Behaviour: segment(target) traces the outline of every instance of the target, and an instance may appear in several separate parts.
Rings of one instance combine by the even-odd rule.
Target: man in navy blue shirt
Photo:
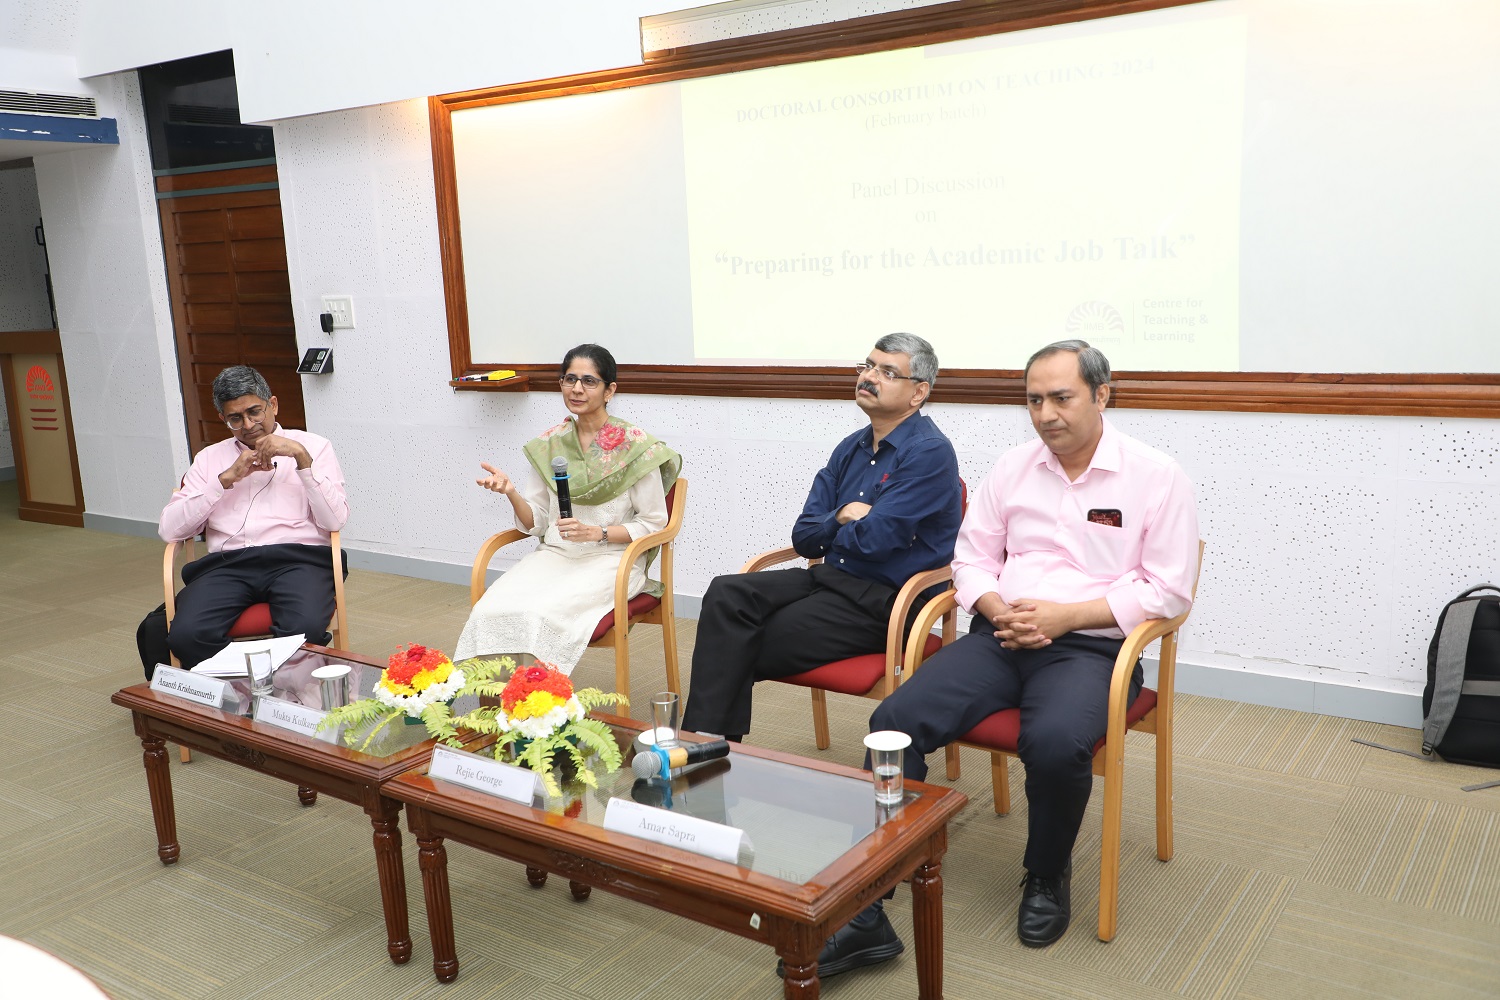
[[[912,574],[950,564],[962,515],[962,489],[954,449],[944,434],[920,410],[930,394],[938,372],[937,356],[924,338],[896,332],[882,337],[858,371],[855,398],[870,424],[842,440],[817,476],[792,533],[793,546],[802,557],[824,559],[811,567],[716,577],[704,595],[692,663],[691,686],[683,725],[687,730],[723,734],[738,742],[750,728],[753,682],[800,673],[830,662],[884,650],[889,619],[897,593]]]

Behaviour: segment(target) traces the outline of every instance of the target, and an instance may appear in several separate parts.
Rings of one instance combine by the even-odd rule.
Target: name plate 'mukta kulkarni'
[[[620,798],[612,798],[608,804],[603,824],[605,829],[664,844],[734,864],[744,864],[745,848],[748,842],[742,829]]]
[[[157,664],[149,689],[155,692],[181,698],[213,708],[222,708],[229,685],[225,681],[162,664]]]
[[[261,696],[256,702],[253,717],[254,721],[289,730],[325,742],[333,742],[338,738],[336,729],[320,733],[316,729],[328,713],[282,699]]]
[[[444,780],[525,805],[530,805],[541,790],[540,776],[529,769],[439,745],[434,748],[427,776]]]

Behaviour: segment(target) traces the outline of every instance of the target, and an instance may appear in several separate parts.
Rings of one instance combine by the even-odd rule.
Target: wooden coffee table
[[[785,964],[784,996],[809,1000],[819,995],[816,959],[827,937],[902,880],[911,878],[919,998],[941,998],[943,941],[941,860],[946,848],[946,823],[968,800],[953,788],[908,782],[905,804],[893,810],[877,810],[868,772],[737,744],[727,760],[705,764],[672,783],[670,796],[662,784],[637,781],[629,764],[613,776],[600,776],[599,790],[524,806],[428,776],[423,768],[397,776],[383,791],[406,803],[410,829],[417,839],[436,977],[451,982],[458,970],[444,840],[449,838],[521,863],[534,884],[542,884],[550,871],[568,879],[574,896],[582,900],[596,887],[772,946]],[[605,830],[601,824],[610,797],[631,799],[743,828],[753,841],[754,857],[743,867]],[[625,747],[644,724],[595,713],[612,726]]]
[[[171,777],[165,743],[169,741],[295,784],[302,805],[311,806],[320,792],[360,806],[370,818],[374,831],[373,841],[391,959],[397,965],[408,961],[412,953],[398,817],[403,803],[384,794],[386,785],[401,773],[426,764],[434,743],[423,726],[408,726],[397,720],[366,753],[283,729],[253,722],[247,717],[154,692],[144,683],[118,691],[110,700],[132,712],[135,730],[141,740],[160,860],[168,866],[180,858]],[[309,676],[316,667],[333,663],[349,665],[348,687],[350,699],[368,696],[385,665],[377,660],[307,644],[274,673],[274,696],[321,708],[318,682]]]

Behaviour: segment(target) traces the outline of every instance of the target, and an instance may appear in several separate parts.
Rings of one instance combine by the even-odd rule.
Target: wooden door
[[[172,304],[178,360],[190,446],[195,455],[203,446],[230,436],[213,403],[210,383],[227,365],[248,364],[261,372],[279,401],[279,420],[285,427],[306,428],[289,285],[280,202],[274,164],[251,167],[176,173],[157,177],[157,193]]]

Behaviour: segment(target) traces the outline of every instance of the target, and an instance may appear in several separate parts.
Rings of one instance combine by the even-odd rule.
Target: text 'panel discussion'
[[[816,1000],[1492,1000],[1500,996],[1500,257],[1500,4],[1488,0],[816,0],[489,2],[0,0],[0,870],[0,996],[20,1000]]]

